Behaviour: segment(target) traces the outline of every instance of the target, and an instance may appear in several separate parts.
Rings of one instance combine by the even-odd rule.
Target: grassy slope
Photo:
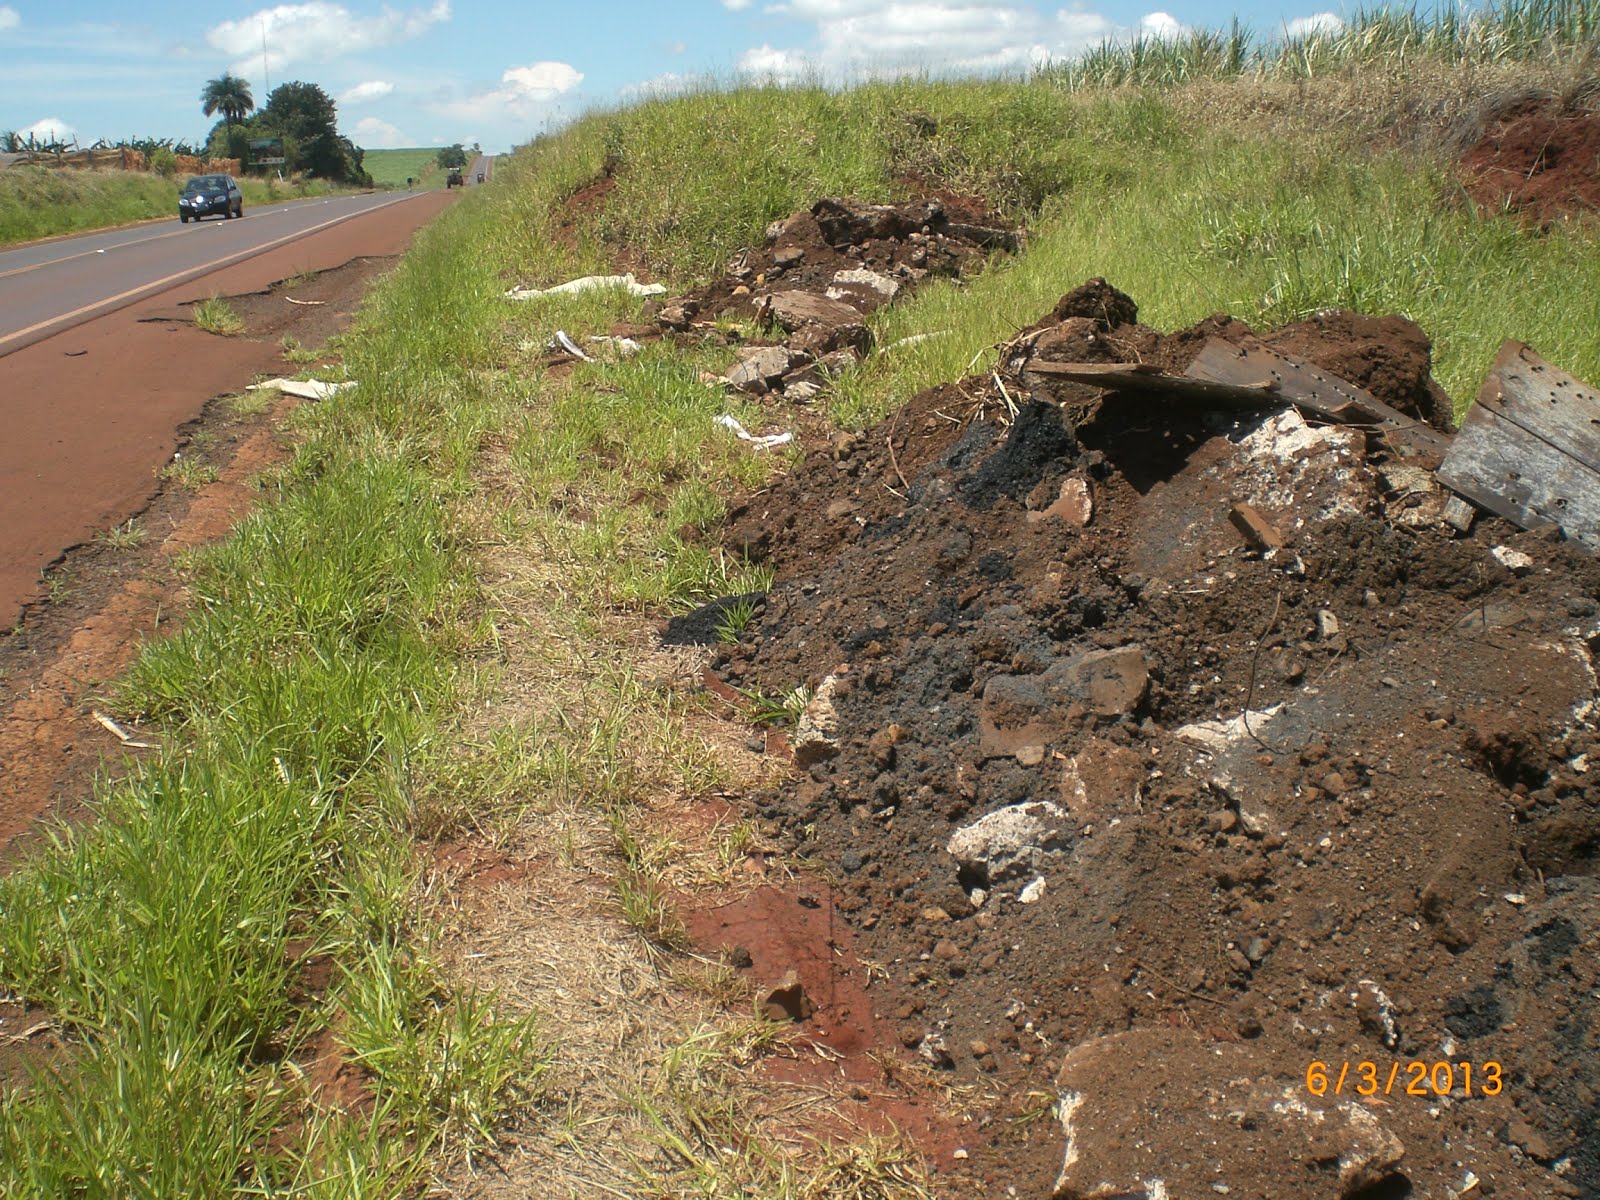
[[[142,172],[88,171],[16,165],[0,171],[0,247],[54,235],[88,231],[157,218],[177,217],[177,197],[182,181]],[[333,187],[316,182],[291,184],[245,178],[240,181],[246,207],[307,196],[331,194]]]
[[[379,187],[404,188],[407,178],[415,179],[419,187],[441,187],[444,183],[444,174],[438,167],[436,160],[439,148],[370,149],[364,152],[363,166]]]
[[[1462,395],[1502,336],[1521,336],[1582,377],[1600,378],[1592,330],[1565,297],[1596,294],[1600,273],[1591,226],[1537,235],[1454,204],[1447,163],[1417,148],[1357,154],[1326,126],[1318,86],[1291,89],[1267,134],[1208,91],[1084,93],[1048,78],[1029,84],[896,83],[841,93],[760,90],[685,97],[586,121],[504,163],[496,188],[473,191],[434,227],[377,295],[348,346],[348,367],[364,386],[305,412],[305,447],[237,537],[193,565],[197,609],[184,633],[147,650],[124,689],[124,707],[163,723],[174,753],[102,793],[103,816],[0,883],[0,978],[8,990],[51,1008],[83,1036],[84,1050],[64,1077],[0,1099],[0,1190],[9,1195],[209,1194],[301,1184],[315,1195],[387,1195],[416,1181],[428,1154],[488,1137],[517,1087],[531,1087],[543,1062],[526,1021],[493,1019],[486,999],[441,975],[416,920],[409,841],[416,831],[518,818],[547,798],[598,809],[618,824],[620,906],[651,937],[668,929],[628,826],[632,802],[656,786],[698,793],[716,782],[700,751],[663,734],[650,774],[629,753],[638,731],[681,721],[642,689],[595,682],[590,723],[581,704],[534,728],[506,727],[491,765],[464,761],[450,732],[465,687],[460,656],[497,638],[492,620],[513,619],[562,644],[584,643],[595,678],[627,676],[628,648],[604,633],[618,612],[655,611],[758,585],[681,530],[715,526],[726,494],[767,468],[712,430],[724,399],[697,379],[729,353],[656,351],[549,379],[539,351],[556,327],[581,337],[636,309],[619,296],[591,295],[511,307],[497,300],[507,280],[551,281],[606,266],[619,245],[679,280],[712,269],[771,220],[830,192],[887,199],[907,175],[990,196],[1033,226],[1030,253],[963,287],[936,287],[883,319],[884,335],[951,329],[903,357],[869,360],[841,389],[835,413],[860,423],[926,383],[959,377],[983,351],[1090,274],[1103,274],[1140,300],[1151,323],[1171,326],[1218,308],[1268,323],[1330,304],[1411,313],[1438,339],[1445,382]],[[307,1105],[282,1068],[285,1049],[332,1027],[374,1072],[378,1109],[363,1121]],[[491,542],[555,565],[517,612],[491,618],[473,574]],[[548,235],[559,200],[595,176],[608,155],[620,155],[617,189],[574,246]],[[308,941],[340,964],[325,1004],[291,1007],[292,949]],[[731,1181],[780,1194],[750,1162],[699,1164],[696,1188]],[[651,1118],[676,1138],[708,1136],[665,1096]],[[1386,73],[1354,88],[1374,98],[1399,85]],[[287,1114],[302,1135],[260,1148]],[[1284,122],[1324,134],[1284,141]]]

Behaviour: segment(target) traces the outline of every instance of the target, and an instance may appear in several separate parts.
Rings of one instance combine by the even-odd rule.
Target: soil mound
[[[1513,210],[1537,222],[1547,222],[1569,215],[1600,212],[1600,111],[1563,111],[1547,103],[1529,103],[1503,114],[1461,159],[1469,193],[1475,202],[1491,212]]]
[[[1030,1195],[1439,1196],[1479,1186],[1499,1197],[1600,1196],[1600,966],[1594,653],[1600,649],[1600,565],[1573,545],[1485,520],[1467,537],[1440,524],[1432,475],[1351,426],[1311,426],[1292,410],[1217,412],[1162,396],[1096,392],[1028,369],[1042,360],[1142,362],[1181,368],[1214,335],[1289,351],[1440,425],[1449,409],[1428,376],[1428,339],[1407,322],[1332,312],[1264,336],[1222,316],[1167,336],[1139,325],[1133,301],[1098,279],[1070,294],[1003,354],[1007,388],[972,380],[921,395],[877,429],[815,449],[790,478],[733,513],[726,542],[778,565],[778,581],[745,643],[722,650],[715,670],[741,687],[779,696],[806,684],[828,711],[793,731],[799,779],[758,801],[793,850],[827,867],[863,954],[889,971],[879,1011],[931,1066],[1005,1097],[1060,1097],[1057,1121],[989,1120],[971,1164],[985,1186]],[[1265,552],[1236,523],[1244,507],[1283,544]]]

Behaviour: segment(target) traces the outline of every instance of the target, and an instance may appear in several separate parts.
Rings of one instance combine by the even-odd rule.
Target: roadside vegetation
[[[445,172],[440,168],[437,158],[439,150],[435,148],[412,148],[408,149],[382,149],[365,151],[363,165],[376,186],[383,188],[404,188],[408,178],[413,180],[418,188],[438,188],[444,186]]]
[[[177,198],[185,177],[166,178],[154,173],[114,170],[82,170],[36,166],[14,166],[0,170],[0,246],[156,219],[177,219]],[[333,194],[337,189],[326,181],[262,179],[242,176],[239,181],[246,208],[300,198]]]
[[[1497,9],[1508,49],[1443,17],[1393,19],[1417,46],[1350,26],[1345,50],[1303,45],[1301,75],[1247,50],[1158,71],[1145,45],[1025,81],[878,83],[846,91],[762,88],[683,95],[588,118],[501,161],[495,188],[470,189],[380,286],[344,345],[344,367],[361,385],[295,415],[300,449],[231,540],[185,563],[195,603],[182,633],[149,646],[116,695],[117,712],[158,732],[166,749],[101,787],[94,823],[63,829],[0,882],[0,985],[71,1032],[74,1052],[0,1101],[0,1194],[394,1196],[433,1180],[461,1183],[495,1142],[514,1146],[496,1164],[529,1195],[928,1196],[915,1155],[896,1139],[805,1152],[813,1110],[775,1104],[742,1070],[777,1037],[726,970],[687,959],[672,897],[735,881],[759,830],[736,819],[689,839],[661,817],[757,780],[697,695],[647,652],[643,621],[771,582],[714,547],[729,497],[783,467],[712,425],[722,411],[752,425],[778,419],[701,381],[732,359],[727,347],[650,344],[640,354],[551,370],[544,349],[557,329],[578,339],[640,314],[638,301],[607,291],[510,305],[500,295],[514,281],[553,284],[625,261],[677,285],[711,274],[773,221],[831,194],[886,201],[923,187],[980,196],[1030,230],[1027,251],[962,284],[937,284],[876,319],[880,344],[921,331],[947,335],[864,363],[834,389],[831,416],[859,428],[926,385],[960,378],[1083,279],[1100,274],[1136,299],[1147,324],[1171,327],[1219,310],[1267,326],[1331,306],[1408,314],[1436,339],[1437,374],[1460,403],[1512,335],[1579,376],[1600,380],[1592,303],[1600,278],[1594,221],[1533,228],[1466,202],[1451,167],[1465,126],[1529,88],[1580,105],[1595,94],[1591,3]],[[536,877],[475,910],[435,867],[443,848],[465,842],[537,860]],[[328,1056],[360,1073],[357,1101],[319,1090]],[[602,205],[574,215],[564,205],[608,168],[615,184]]]

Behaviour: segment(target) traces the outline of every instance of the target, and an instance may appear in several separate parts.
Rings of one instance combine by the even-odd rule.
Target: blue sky
[[[614,107],[647,90],[667,90],[703,78],[851,79],[903,70],[955,71],[1018,70],[1047,59],[1064,60],[1106,39],[1226,24],[1235,14],[1260,33],[1337,21],[1326,0],[1244,0],[1235,8],[1204,0],[1157,0],[1148,7],[1131,0],[576,0],[561,4],[474,0],[295,0],[258,7],[150,0],[0,0],[0,129],[43,132],[48,127],[87,146],[100,138],[165,137],[198,142],[211,127],[197,100],[205,81],[228,69],[247,78],[260,105],[271,87],[291,79],[317,83],[338,101],[340,129],[365,148],[476,142],[502,152],[597,106]]]

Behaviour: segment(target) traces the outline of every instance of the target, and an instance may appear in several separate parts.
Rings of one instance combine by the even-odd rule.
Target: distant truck
[[[462,172],[459,168],[450,168],[447,178],[447,188],[464,186],[464,180]]]

